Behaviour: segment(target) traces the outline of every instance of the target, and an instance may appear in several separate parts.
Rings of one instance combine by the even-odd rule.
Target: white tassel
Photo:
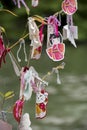
[[[57,84],[61,84],[61,81],[59,75],[59,70],[57,73]]]
[[[59,70],[55,68],[54,67],[52,71],[56,73],[57,75],[57,84],[61,84],[61,81],[59,75]]]

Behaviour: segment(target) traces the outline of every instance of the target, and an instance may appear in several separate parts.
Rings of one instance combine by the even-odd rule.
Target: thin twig
[[[11,14],[12,14],[12,15],[17,17],[19,15],[17,15],[11,11],[6,9],[0,9],[0,12],[7,12]]]
[[[58,16],[60,14],[62,14],[64,12],[61,10],[57,12],[53,15]]]

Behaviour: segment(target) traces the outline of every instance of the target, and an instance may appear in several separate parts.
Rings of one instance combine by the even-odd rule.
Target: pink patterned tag
[[[77,10],[77,0],[64,0],[62,3],[62,9],[66,14],[70,15],[74,14]]]
[[[52,59],[54,61],[60,61],[64,59],[65,49],[65,44],[63,43],[63,39],[61,33],[59,32],[58,36],[53,35],[52,34],[50,39],[51,47],[47,48],[46,50],[47,54],[51,60]]]
[[[46,82],[42,80],[41,82],[40,79],[38,79],[36,84],[37,84],[38,91],[36,93],[36,102],[35,106],[36,110],[35,117],[41,119],[45,117],[47,112],[47,108],[48,98],[48,93],[45,89],[45,85],[46,87],[47,83],[44,83]]]
[[[46,108],[48,101],[48,93],[44,90],[42,90],[36,93],[36,118],[40,118],[41,119],[45,117],[46,115]]]
[[[24,100],[22,99],[20,99],[16,101],[13,108],[13,112],[14,118],[15,118],[17,122],[21,122],[20,121],[22,115],[22,111],[24,104]]]
[[[63,43],[59,43],[57,44],[53,44],[53,46],[47,49],[46,50],[47,53],[49,57],[50,58],[54,61],[60,61],[64,59],[65,48],[65,44]]]

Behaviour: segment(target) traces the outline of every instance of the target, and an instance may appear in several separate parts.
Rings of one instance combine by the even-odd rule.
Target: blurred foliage
[[[13,16],[10,14],[6,12],[0,12],[0,26],[3,26],[6,30],[9,41],[10,39],[13,40],[18,40],[20,38],[24,31],[26,27],[27,22],[27,18],[28,16],[27,16],[25,8],[22,5],[20,9],[17,8],[17,6],[15,6],[12,0],[1,0],[3,7],[3,8],[8,9],[12,11],[18,15],[18,17]],[[37,14],[43,17],[46,17],[51,15],[61,10],[61,4],[63,0],[43,0],[39,1],[39,3],[38,7],[35,8],[31,6],[31,1],[29,0],[25,0],[30,9],[30,14],[29,16],[33,16],[33,15]],[[78,30],[79,34],[79,40],[84,41],[82,40],[86,41],[87,39],[86,34],[87,36],[87,30],[86,32],[87,28],[86,24],[87,22],[87,17],[86,13],[87,9],[86,7],[87,5],[87,1],[85,0],[81,1],[77,0],[78,2],[78,8],[77,12],[73,15],[74,19],[74,23],[77,27],[78,25],[79,32]],[[62,16],[62,21],[64,22],[66,20],[64,16]]]
[[[0,90],[0,112],[4,110],[8,111],[6,110],[6,106],[4,109],[5,101],[7,101],[8,99],[12,99],[10,98],[14,97],[14,91],[7,91],[6,93],[2,93]],[[11,106],[10,105],[10,107],[11,107]]]

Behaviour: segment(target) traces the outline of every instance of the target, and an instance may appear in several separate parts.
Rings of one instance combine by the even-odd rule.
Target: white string
[[[19,53],[21,49],[21,43],[20,46],[17,52],[17,56],[18,62],[21,62],[21,59],[19,57]]]
[[[57,14],[59,15],[59,19],[60,25],[61,27],[61,13]]]
[[[67,15],[67,25],[69,26],[73,26],[73,19],[72,15]]]
[[[24,46],[24,50],[25,58],[25,62],[27,62],[27,56],[26,52],[25,43],[23,44]]]
[[[61,84],[61,81],[59,75],[59,70],[55,68],[54,67],[52,71],[56,73],[57,75],[57,84]]]
[[[23,47],[25,58],[25,62],[27,62],[27,56],[25,46],[25,40],[23,39],[21,39],[19,48],[17,52],[17,56],[18,62],[21,62],[21,60],[19,56],[19,53],[23,45]]]
[[[61,81],[59,75],[59,71],[58,69],[57,76],[57,84],[61,84]]]

